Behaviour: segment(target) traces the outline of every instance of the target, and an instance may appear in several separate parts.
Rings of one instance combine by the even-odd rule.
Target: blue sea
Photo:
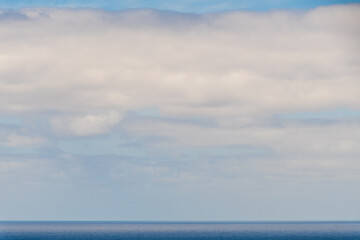
[[[99,239],[104,240],[127,239],[131,240],[136,239],[225,239],[274,240],[283,240],[288,239],[295,240],[300,239],[333,240],[360,239],[360,222],[24,222],[2,221],[0,224],[0,240],[50,240],[54,239],[63,240],[85,240]]]

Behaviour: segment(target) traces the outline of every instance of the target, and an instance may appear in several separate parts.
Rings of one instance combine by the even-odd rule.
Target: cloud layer
[[[320,8],[304,13],[281,12],[259,13],[237,12],[203,15],[191,15],[145,10],[117,12],[111,13],[99,11],[77,10],[27,10],[2,13],[1,76],[2,114],[32,111],[57,111],[63,113],[81,112],[85,114],[112,111],[123,112],[130,109],[150,107],[158,107],[163,114],[207,117],[269,115],[282,112],[329,109],[339,107],[359,108],[359,84],[358,80],[359,48],[357,41],[359,33],[358,14],[360,8],[356,5]]]
[[[295,179],[304,180],[304,186],[313,181],[353,181],[359,183],[360,117],[334,116],[330,112],[342,109],[356,113],[360,112],[360,48],[360,5],[335,5],[302,12],[288,11],[256,12],[236,11],[197,15],[153,10],[108,11],[80,9],[25,9],[16,11],[0,10],[0,145],[2,180],[8,184],[25,187],[27,182],[39,189],[38,183],[62,181],[65,185],[79,179],[93,179],[97,187],[107,191],[99,182],[106,181],[113,187],[118,183],[131,186],[150,183],[148,191],[156,189],[160,192],[179,186],[185,195],[190,196],[210,183],[225,195],[232,196],[232,189],[248,190],[248,183],[254,186],[285,179],[294,185],[282,185],[286,189],[297,184]],[[25,176],[23,182],[13,179],[18,174]],[[328,116],[316,117],[317,112],[329,112]],[[271,194],[271,183],[268,190],[275,203],[277,198]],[[292,114],[305,117],[288,118]],[[323,210],[318,216],[327,216]],[[161,191],[158,184],[165,184]],[[30,170],[23,175],[25,167]],[[79,183],[79,189],[85,187]]]

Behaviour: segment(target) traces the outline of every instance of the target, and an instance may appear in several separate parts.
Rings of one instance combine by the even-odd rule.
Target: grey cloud
[[[29,17],[27,15],[17,11],[7,10],[0,10],[0,21],[13,21],[11,20],[20,21],[29,20]]]

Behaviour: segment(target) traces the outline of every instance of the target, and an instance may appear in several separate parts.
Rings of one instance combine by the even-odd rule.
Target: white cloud
[[[239,11],[200,15],[185,14],[146,10],[112,12],[88,10],[48,9],[34,9],[20,10],[16,15],[5,15],[0,22],[0,115],[15,114],[22,115],[37,114],[49,117],[51,126],[56,133],[65,136],[86,136],[109,133],[121,121],[129,135],[135,134],[140,137],[159,135],[176,139],[172,143],[197,146],[217,146],[231,144],[241,144],[272,149],[285,161],[291,163],[300,159],[304,164],[319,161],[315,166],[323,166],[324,159],[358,166],[359,124],[344,121],[329,125],[286,124],[280,128],[266,121],[274,115],[303,111],[321,111],[340,108],[360,110],[360,54],[358,41],[360,36],[360,5],[322,7],[306,12],[291,12],[285,11],[252,13]],[[210,128],[152,121],[124,123],[122,117],[128,110],[157,109],[160,116],[186,118],[191,117],[210,118],[216,127]],[[32,140],[17,137],[9,142],[15,146],[17,142],[28,143]]]
[[[10,133],[5,141],[2,142],[2,144],[8,147],[20,147],[39,146],[43,145],[48,141],[44,138],[40,137],[36,137],[20,135],[15,133]]]
[[[51,121],[52,125],[56,132],[63,136],[68,134],[78,136],[86,136],[99,134],[103,133],[107,133],[112,127],[120,121],[120,115],[116,112],[111,112],[105,115],[88,115],[81,117],[54,117]]]
[[[326,109],[336,107],[348,107],[359,110],[359,48],[357,42],[359,35],[359,5],[320,8],[306,13],[279,12],[261,13],[234,12],[197,16],[165,13],[147,10],[109,13],[104,11],[43,9],[39,10],[22,10],[22,14],[28,16],[30,20],[2,20],[0,69],[1,113],[51,110],[86,114],[101,114],[105,111],[117,111],[156,106],[166,115],[216,117],[267,115],[282,112]],[[334,21],[334,15],[341,17]]]
[[[173,141],[166,141],[150,143],[151,146],[156,149],[164,149],[183,146],[189,146],[197,148],[202,147],[207,147],[210,149],[219,146],[253,146],[272,150],[269,154],[252,157],[251,163],[246,163],[246,165],[254,166],[258,171],[262,171],[264,176],[270,176],[275,175],[284,176],[302,176],[330,178],[346,178],[359,179],[358,172],[360,169],[360,163],[359,161],[360,151],[358,147],[360,144],[360,126],[359,122],[343,121],[325,124],[297,123],[286,122],[278,125],[269,125],[265,122],[239,127],[219,127],[215,126],[209,127],[198,126],[184,123],[157,121],[129,121],[124,125],[127,130],[135,134],[135,136],[151,136],[168,137]],[[210,153],[204,158],[209,159],[216,156]],[[240,155],[238,160],[241,166],[243,159]],[[221,149],[226,152],[227,151],[224,147],[220,147],[218,151],[221,153]],[[227,162],[222,160],[220,164],[226,165]],[[236,154],[230,159],[237,159]],[[224,160],[228,158],[224,156]]]

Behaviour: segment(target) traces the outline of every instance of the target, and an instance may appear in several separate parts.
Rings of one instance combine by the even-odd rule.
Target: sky
[[[132,8],[154,8],[160,10],[166,10],[196,13],[202,13],[233,10],[240,10],[261,11],[283,9],[296,9],[301,10],[314,8],[320,6],[337,4],[360,3],[360,0],[316,0],[318,1],[302,0],[232,0],[169,0],[165,1],[153,0],[109,0],[105,1],[101,0],[2,0],[0,3],[0,8],[9,9],[15,9],[39,7],[82,8],[91,8],[111,10],[120,10]]]
[[[0,220],[40,220],[199,221],[360,220],[360,49],[360,1],[294,1],[277,0],[243,1],[105,1],[13,1],[0,2]]]

